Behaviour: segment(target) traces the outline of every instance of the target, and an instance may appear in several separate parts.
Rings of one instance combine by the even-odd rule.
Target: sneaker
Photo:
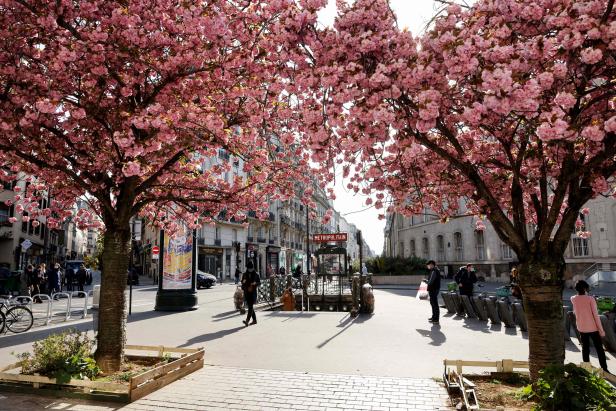
[[[256,325],[257,323],[257,321],[253,321],[248,325]]]
[[[428,321],[432,323],[433,322],[434,322],[433,318],[429,318]]]
[[[242,321],[245,326],[248,326],[249,325],[248,321],[244,320]]]

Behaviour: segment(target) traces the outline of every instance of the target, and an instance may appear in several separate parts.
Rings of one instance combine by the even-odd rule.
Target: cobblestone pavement
[[[231,409],[244,410],[438,410],[447,409],[447,395],[443,387],[431,379],[378,377],[351,375],[307,373],[284,371],[264,370],[206,365],[203,369],[196,372],[183,379],[180,383],[175,383],[121,409],[145,411],[169,409],[188,410],[227,410]]]

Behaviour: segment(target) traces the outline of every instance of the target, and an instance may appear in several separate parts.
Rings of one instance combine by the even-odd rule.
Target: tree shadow
[[[353,318],[348,314],[341,319],[339,323],[336,327],[342,329],[331,337],[327,339],[321,343],[317,345],[317,349],[321,349],[338,336],[348,329],[351,325],[357,321],[360,317]]]
[[[416,329],[417,332],[424,337],[431,339],[430,345],[436,346],[440,346],[446,341],[446,337],[444,333],[442,333],[440,329],[440,325],[433,324],[430,330],[420,329]]]
[[[229,335],[237,332],[245,328],[245,326],[239,326],[234,328],[225,330],[221,330],[213,333],[205,334],[191,338],[178,347],[186,347],[201,343],[207,342],[219,339]]]

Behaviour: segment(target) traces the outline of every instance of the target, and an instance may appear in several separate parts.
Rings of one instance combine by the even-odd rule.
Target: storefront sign
[[[342,242],[347,241],[347,233],[334,233],[332,234],[315,234],[314,233],[312,242]]]
[[[163,259],[162,288],[166,290],[192,289],[193,232],[184,225],[176,234],[173,238],[165,236],[163,244]]]

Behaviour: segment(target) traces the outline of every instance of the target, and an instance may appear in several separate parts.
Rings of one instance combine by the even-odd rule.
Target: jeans
[[[246,318],[246,322],[247,322],[252,318],[252,322],[256,322],[256,316],[254,308],[255,298],[252,293],[248,293],[246,298],[246,302],[248,307],[247,317]]]
[[[429,299],[432,309],[432,320],[435,321],[439,321],[440,313],[440,309],[438,303],[438,291],[436,292],[430,292],[429,295]]]
[[[596,350],[600,365],[603,370],[608,371],[605,352],[604,351],[601,338],[599,332],[598,331],[590,333],[580,333],[581,337],[583,362],[590,362],[590,339],[592,339],[594,345]]]

